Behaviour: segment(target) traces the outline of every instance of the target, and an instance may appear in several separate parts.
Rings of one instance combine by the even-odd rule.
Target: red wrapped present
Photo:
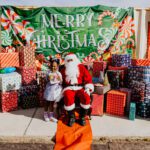
[[[18,53],[19,51],[19,56],[20,66],[31,67],[35,67],[35,47],[29,46],[21,46],[17,48]]]
[[[132,59],[132,65],[135,66],[150,66],[150,59]]]
[[[36,82],[36,68],[34,67],[29,67],[31,68],[27,67],[21,67],[20,66],[19,71],[22,76],[22,85],[29,85],[37,83]]]
[[[100,71],[104,72],[104,70],[105,70],[107,66],[107,62],[103,61],[94,61],[93,64],[93,76],[95,77],[99,77],[100,75]]]
[[[87,63],[83,63],[83,65],[87,68],[85,69],[89,69],[88,70],[92,77],[93,75],[93,62],[89,62]]]
[[[14,110],[16,110],[18,106],[18,92],[16,91],[9,91],[11,92],[0,93],[0,101],[2,112],[6,112]]]
[[[104,95],[92,94],[92,111],[91,115],[101,115],[99,116],[103,115],[103,109],[104,99]]]
[[[0,68],[8,67],[12,66],[10,67],[19,67],[19,53],[17,52],[12,52],[10,53],[0,53]]]
[[[107,95],[107,100],[106,109],[106,113],[119,116],[124,116],[125,112],[124,114],[125,111],[124,111],[126,103],[126,93],[120,91],[114,90],[112,90],[108,92]]]

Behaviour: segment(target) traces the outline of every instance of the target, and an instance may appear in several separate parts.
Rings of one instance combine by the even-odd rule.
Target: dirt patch
[[[150,150],[150,137],[124,137],[99,137],[94,139],[91,148],[93,150]],[[51,137],[0,137],[0,150],[40,150],[53,150],[54,146],[55,143],[53,142]]]

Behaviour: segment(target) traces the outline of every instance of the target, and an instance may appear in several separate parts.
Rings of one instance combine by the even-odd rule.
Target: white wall
[[[137,58],[145,58],[147,49],[147,41],[148,27],[148,23],[150,20],[150,10],[142,9],[135,9],[135,26],[136,42],[136,50]]]

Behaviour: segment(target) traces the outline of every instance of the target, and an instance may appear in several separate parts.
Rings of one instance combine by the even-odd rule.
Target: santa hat
[[[73,59],[71,60],[76,61],[80,63],[79,59],[77,57],[74,53],[68,53],[65,57],[65,62],[70,59]]]

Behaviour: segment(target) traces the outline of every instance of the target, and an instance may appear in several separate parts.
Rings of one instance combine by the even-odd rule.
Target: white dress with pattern
[[[62,88],[61,84],[62,82],[62,76],[60,72],[59,71],[55,72],[49,71],[47,74],[48,84],[47,82],[46,88],[44,92],[44,99],[48,101],[59,101],[61,97]],[[59,77],[61,80],[58,80],[58,76]]]

